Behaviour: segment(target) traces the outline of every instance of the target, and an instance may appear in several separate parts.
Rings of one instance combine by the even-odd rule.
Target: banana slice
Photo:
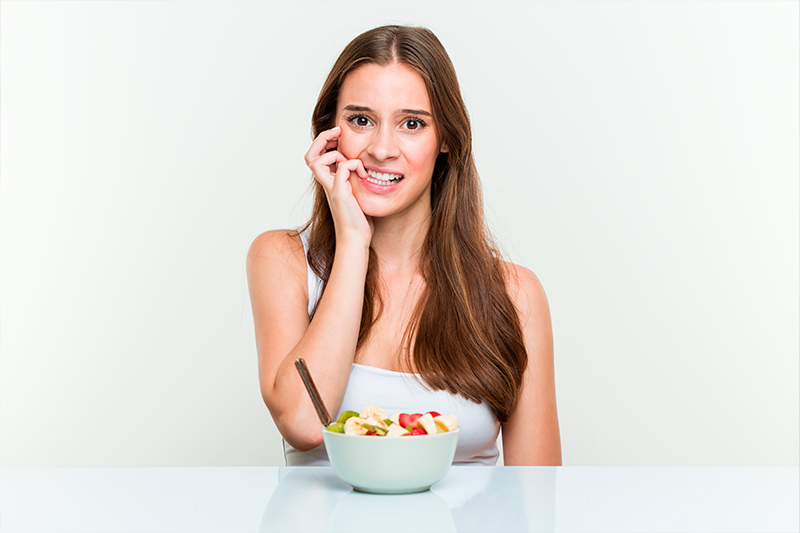
[[[369,417],[373,417],[378,420],[382,421],[387,418],[386,411],[380,407],[372,406],[368,406],[363,409],[359,415],[361,418],[368,419]]]
[[[363,425],[366,421],[365,419],[358,417],[352,417],[348,418],[344,425],[344,433],[350,435],[366,435],[369,431],[368,429],[363,427]]]
[[[366,417],[365,422],[365,423],[386,429],[388,429],[388,425],[386,424],[382,418],[380,418],[380,419],[375,416],[370,416]]]

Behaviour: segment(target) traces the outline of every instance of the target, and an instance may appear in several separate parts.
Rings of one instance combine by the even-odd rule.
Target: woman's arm
[[[294,365],[296,358],[304,358],[322,398],[332,416],[336,415],[342,402],[354,359],[360,325],[372,227],[353,197],[349,180],[352,173],[367,175],[360,160],[348,160],[335,150],[340,129],[322,131],[306,154],[306,162],[325,191],[333,216],[336,233],[336,250],[327,284],[312,321],[308,317],[307,265],[301,239],[298,235],[283,231],[266,232],[255,239],[248,252],[247,271],[259,362],[259,379],[262,396],[281,434],[296,449],[304,451],[314,448],[322,442],[319,419]]]
[[[560,436],[556,404],[552,327],[548,303],[544,290],[535,274],[524,267],[508,264],[509,275],[507,284],[511,298],[518,310],[528,357],[521,393],[516,409],[508,421],[502,425],[504,465],[562,465]]]
[[[251,245],[247,259],[247,274],[254,320],[259,367],[259,379],[262,396],[280,432],[293,447],[306,452],[321,443],[320,421],[294,366],[296,358],[304,358],[328,409],[335,417],[342,401],[354,358],[360,322],[368,250],[338,249],[328,284],[316,312],[313,322],[309,322],[306,263],[301,238],[286,231],[271,231],[260,235]]]

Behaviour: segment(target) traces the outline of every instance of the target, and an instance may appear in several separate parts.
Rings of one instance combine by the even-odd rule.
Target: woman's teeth
[[[393,174],[376,172],[377,171],[367,170],[368,177],[366,179],[370,182],[379,185],[387,185],[395,183],[403,179],[402,175]]]

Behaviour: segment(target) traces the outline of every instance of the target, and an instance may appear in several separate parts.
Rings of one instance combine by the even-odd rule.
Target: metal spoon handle
[[[298,371],[317,412],[319,418],[324,427],[330,424],[332,420],[312,379],[304,359],[300,358],[295,360],[295,365]]]

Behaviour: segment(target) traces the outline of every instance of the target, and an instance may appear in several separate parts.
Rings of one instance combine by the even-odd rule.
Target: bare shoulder
[[[281,229],[264,231],[253,240],[248,251],[248,257],[274,257],[278,255],[295,256],[298,252],[302,253],[303,247],[299,233],[295,230]]]
[[[278,229],[263,232],[254,239],[249,248],[248,253],[248,262],[264,260],[278,260],[282,259],[291,262],[299,257],[304,258],[304,251],[302,241],[299,234],[296,230]]]
[[[508,293],[518,310],[525,315],[538,315],[543,313],[549,316],[549,308],[546,293],[537,275],[531,270],[523,266],[504,261],[502,264]]]
[[[304,279],[306,275],[305,258],[304,248],[299,233],[295,230],[280,229],[267,231],[257,236],[250,245],[247,256],[247,266],[248,274],[251,275],[258,271],[268,270],[272,271],[279,270],[286,271]]]

